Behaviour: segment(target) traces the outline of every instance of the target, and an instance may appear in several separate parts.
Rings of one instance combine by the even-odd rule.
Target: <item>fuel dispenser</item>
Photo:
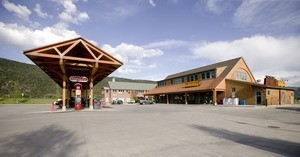
[[[82,108],[82,84],[78,83],[77,82],[74,86],[75,94],[75,103],[74,101],[75,105],[74,106],[75,110],[81,110]]]

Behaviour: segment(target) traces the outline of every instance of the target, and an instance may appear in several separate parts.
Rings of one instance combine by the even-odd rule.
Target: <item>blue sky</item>
[[[256,79],[263,79],[265,75],[272,75],[279,79],[284,78],[288,80],[287,84],[293,86],[300,86],[300,0],[119,0],[99,0],[95,1],[89,0],[33,0],[29,1],[23,0],[2,0],[0,7],[0,57],[27,63],[31,63],[22,53],[22,51],[40,46],[73,38],[80,36],[92,42],[108,53],[123,61],[124,65],[111,75],[112,76],[140,79],[159,80],[164,79],[167,75],[203,66],[217,62],[242,56],[245,60]]]

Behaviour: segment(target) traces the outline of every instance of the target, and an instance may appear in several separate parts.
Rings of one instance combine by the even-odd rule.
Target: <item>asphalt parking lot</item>
[[[108,106],[100,111],[73,111],[49,113],[50,106],[46,105],[8,105],[0,106],[0,157],[29,157],[76,156],[80,157],[113,156],[119,157],[124,156],[136,157],[143,156],[168,156],[172,157],[181,156],[260,156],[300,156],[300,106],[256,107],[226,107],[202,105],[176,105],[157,104],[153,105],[130,105]]]

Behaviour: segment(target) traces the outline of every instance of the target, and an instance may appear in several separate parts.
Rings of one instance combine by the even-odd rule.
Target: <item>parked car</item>
[[[151,99],[146,98],[144,99],[140,99],[139,101],[140,105],[149,104],[154,104],[154,101]]]
[[[121,104],[119,105],[123,104],[123,101],[122,100],[113,100],[112,104]]]
[[[117,103],[118,104],[123,104],[123,101],[122,100],[118,100]]]
[[[59,99],[55,102],[53,103],[60,108],[62,108],[62,99]]]
[[[131,104],[134,104],[135,102],[136,101],[132,99],[128,102]]]

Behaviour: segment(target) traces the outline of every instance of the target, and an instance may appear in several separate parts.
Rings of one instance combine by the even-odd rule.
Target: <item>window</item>
[[[166,84],[166,82],[164,81],[160,81],[159,83],[158,81],[158,86],[165,86]]]
[[[211,78],[216,78],[216,72],[214,71],[210,71]]]
[[[182,78],[177,78],[175,79],[174,79],[173,83],[176,84],[181,84],[182,82]]]
[[[209,79],[210,77],[210,72],[206,72],[206,79]]]
[[[184,77],[180,78],[182,79],[182,83],[184,83]]]
[[[110,91],[106,90],[106,94],[107,93]]]
[[[230,91],[235,92],[236,91],[235,87],[232,87],[232,90]]]
[[[206,79],[205,78],[205,73],[202,73],[202,80]]]
[[[198,74],[193,74],[195,75],[191,75],[187,76],[187,82],[197,81],[198,79]]]
[[[247,76],[246,72],[241,71],[237,71],[236,74],[236,79],[239,80],[247,80]]]
[[[202,80],[214,78],[216,78],[216,74],[215,70],[212,70],[208,71],[202,72],[201,76]]]
[[[171,84],[173,84],[173,80],[171,80]]]

